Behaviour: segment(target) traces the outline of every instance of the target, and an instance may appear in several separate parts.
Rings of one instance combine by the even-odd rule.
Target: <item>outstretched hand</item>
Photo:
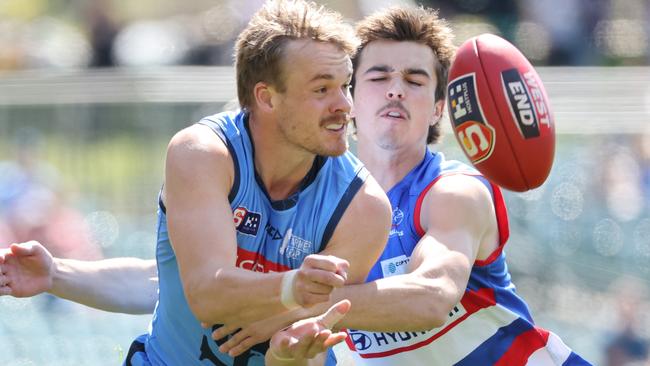
[[[270,341],[270,346],[267,356],[267,362],[272,363],[287,361],[298,361],[312,358],[324,351],[328,348],[344,340],[347,335],[345,332],[332,332],[332,328],[346,315],[350,308],[351,304],[348,300],[342,300],[331,307],[323,314],[319,316],[297,321],[287,328],[280,331],[273,335]]]
[[[13,244],[8,248],[0,250],[0,296],[5,295],[10,295],[16,297],[30,297],[52,289],[54,262],[52,255],[39,243],[35,241],[31,241],[25,243]]]

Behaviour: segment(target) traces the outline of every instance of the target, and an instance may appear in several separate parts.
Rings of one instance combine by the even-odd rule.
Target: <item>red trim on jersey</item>
[[[501,254],[509,236],[509,225],[506,206],[501,190],[498,186],[488,181],[492,189],[493,202],[495,207],[495,213],[497,221],[499,237],[499,245],[485,260],[475,260],[475,266],[485,266],[495,261]],[[414,225],[417,234],[421,237],[426,233],[421,225],[421,207],[424,199],[427,193],[438,180],[443,177],[452,175],[461,174],[476,177],[480,174],[473,174],[465,172],[449,172],[451,173],[442,174],[435,178],[432,182],[428,184],[418,197],[413,215]]]
[[[381,352],[369,353],[362,353],[357,351],[347,329],[344,329],[348,335],[345,340],[350,350],[357,353],[361,358],[381,358],[420,348],[431,343],[445,334],[473,314],[482,309],[496,305],[494,289],[489,288],[485,288],[474,291],[467,291],[461,300],[461,304],[465,309],[466,313],[448,325],[438,332],[434,334],[429,338],[417,343],[407,346],[397,348]]]
[[[432,182],[430,182],[420,194],[417,199],[413,217],[414,221],[414,226],[418,235],[422,237],[425,233],[424,229],[421,226],[421,222],[420,218],[421,208],[423,201],[426,195],[433,185],[437,182],[443,177],[455,175],[480,176],[479,174],[474,174],[458,171],[460,172],[453,172],[445,173],[441,174],[435,178]]]
[[[474,313],[484,308],[496,305],[496,301],[495,292],[493,288],[482,288],[475,291],[467,290],[461,299],[460,304],[465,308],[468,313]]]
[[[418,197],[414,211],[413,219],[414,221],[414,226],[416,230],[417,235],[421,237],[424,236],[425,232],[421,225],[420,214],[421,216],[421,207],[424,199],[426,195],[432,186],[441,178],[446,175],[440,175],[435,178],[432,182],[428,184]]]
[[[279,264],[269,260],[260,253],[248,251],[239,247],[238,246],[237,251],[236,267],[258,272],[262,272],[266,273],[271,272],[282,272],[291,270],[291,268],[285,265]]]
[[[550,332],[540,328],[534,328],[521,334],[514,339],[511,346],[504,354],[494,366],[525,366],[530,356],[536,351],[546,346]]]
[[[506,206],[501,190],[497,185],[490,183],[493,193],[493,198],[498,228],[499,238],[499,245],[485,260],[475,260],[475,266],[486,266],[493,262],[500,256],[509,237],[509,225]]]

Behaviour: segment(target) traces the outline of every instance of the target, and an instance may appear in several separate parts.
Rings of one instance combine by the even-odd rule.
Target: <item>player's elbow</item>
[[[186,296],[190,310],[198,321],[207,324],[223,324],[230,323],[231,317],[228,311],[228,307],[221,301],[207,301],[202,295],[198,295],[189,293]]]
[[[444,325],[448,318],[448,311],[446,311],[445,306],[441,306],[442,304],[436,302],[432,302],[430,297],[429,299],[420,310],[417,328],[423,330],[428,330],[438,328]]]
[[[203,282],[199,280],[195,281],[189,280],[184,282],[184,289],[185,295],[189,308],[195,317],[201,322],[208,324],[225,324],[228,317],[228,307],[225,301],[220,301],[221,297],[209,296],[210,292],[207,286],[207,282],[204,278]]]
[[[218,313],[218,308],[214,307],[208,313],[208,307],[199,291],[193,290],[186,287],[185,294],[188,305],[190,310],[197,319],[201,322],[211,324],[211,318],[214,318]]]
[[[422,327],[427,330],[442,327],[446,322],[449,317],[449,312],[446,306],[439,306],[442,304],[435,304],[428,307],[423,313],[424,317],[423,322],[424,326]]]
[[[462,294],[444,286],[436,286],[434,285],[429,288],[428,301],[423,301],[423,304],[426,304],[422,312],[423,316],[423,321],[426,325],[426,329],[432,329],[444,326],[454,314],[454,307],[457,306]]]

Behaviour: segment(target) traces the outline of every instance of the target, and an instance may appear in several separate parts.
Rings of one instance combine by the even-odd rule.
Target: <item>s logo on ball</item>
[[[448,86],[449,106],[454,131],[461,146],[472,163],[479,163],[489,157],[493,150],[495,137],[494,130],[487,122],[483,114],[476,90],[475,83],[475,74],[464,75],[450,82]]]

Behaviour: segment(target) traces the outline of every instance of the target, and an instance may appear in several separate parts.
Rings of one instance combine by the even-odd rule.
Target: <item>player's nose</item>
[[[392,82],[386,92],[386,98],[390,100],[403,100],[405,95],[404,91],[401,84],[398,82]]]
[[[348,90],[341,90],[338,94],[334,103],[332,106],[331,111],[333,113],[340,113],[342,112],[347,114],[351,111],[352,107],[352,99],[350,94]]]

